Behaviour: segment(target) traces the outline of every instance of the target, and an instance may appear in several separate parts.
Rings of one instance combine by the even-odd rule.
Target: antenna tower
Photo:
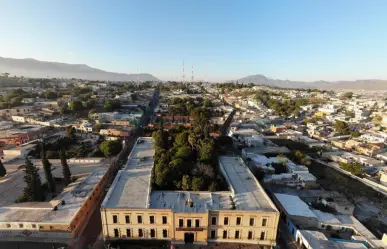
[[[185,76],[184,65],[184,61],[183,59],[182,72],[182,83],[186,82],[185,81]]]
[[[192,64],[192,70],[191,81],[193,84],[194,80],[194,71],[193,66]]]

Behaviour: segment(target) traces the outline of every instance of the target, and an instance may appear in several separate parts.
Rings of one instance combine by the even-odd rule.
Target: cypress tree
[[[63,149],[61,149],[60,152],[60,157],[61,161],[62,169],[64,180],[64,185],[67,186],[71,181],[71,173],[68,165],[67,162],[65,154],[65,150]]]
[[[0,177],[2,177],[6,175],[6,170],[1,160],[0,161]]]
[[[25,168],[24,172],[25,172],[24,180],[26,184],[26,187],[24,188],[23,195],[25,200],[28,201],[35,201],[39,202],[44,200],[44,198],[42,186],[40,176],[37,169],[27,157],[25,163]]]
[[[43,167],[45,173],[45,177],[47,181],[49,190],[53,193],[57,192],[56,191],[55,181],[54,181],[51,170],[51,164],[47,158],[44,150],[44,145],[42,142],[41,147],[41,159]]]

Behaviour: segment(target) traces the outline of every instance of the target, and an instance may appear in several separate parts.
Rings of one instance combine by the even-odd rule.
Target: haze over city
[[[162,80],[182,80],[182,64],[185,60],[185,70],[189,76],[193,65],[196,79],[215,81],[233,80],[253,74],[262,74],[270,78],[308,81],[327,80],[386,79],[387,74],[383,66],[387,64],[386,34],[385,29],[387,18],[384,11],[387,7],[387,1],[299,1],[167,1],[91,1],[21,1],[17,3],[5,0],[0,2],[1,15],[0,22],[8,25],[1,25],[0,56],[14,58],[33,58],[39,60],[83,64],[113,72],[130,73],[149,73]]]

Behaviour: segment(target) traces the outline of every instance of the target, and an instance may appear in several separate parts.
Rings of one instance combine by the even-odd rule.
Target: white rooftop
[[[280,203],[289,215],[295,216],[299,216],[317,218],[317,216],[310,210],[308,205],[297,196],[284,194],[276,193],[274,194],[276,198]]]
[[[101,206],[105,208],[148,208],[148,204],[150,188],[150,179],[152,168],[154,163],[153,154],[154,156],[153,142],[152,138],[143,137],[138,139],[132,151],[129,156],[127,164],[124,170],[119,171]]]
[[[188,212],[192,213],[194,212],[201,213],[206,212],[210,210],[231,210],[232,206],[230,198],[232,198],[232,192],[205,192],[183,191],[152,191],[150,199],[150,208],[161,209],[171,209],[175,212]]]
[[[57,205],[57,211],[53,211],[53,205],[49,202],[29,202],[11,205],[0,208],[0,222],[41,222],[64,223],[69,223],[77,213],[87,198],[91,195],[92,191],[102,178],[108,168],[106,167],[101,167],[95,169],[88,177],[80,178],[75,182],[66,187],[63,193],[58,196],[57,200],[66,202],[62,204]]]
[[[234,201],[237,209],[242,210],[258,210],[267,209],[276,210],[274,205],[265,192],[255,177],[244,163],[240,157],[236,157],[220,156],[219,159],[219,163],[221,170],[225,177],[234,195]]]

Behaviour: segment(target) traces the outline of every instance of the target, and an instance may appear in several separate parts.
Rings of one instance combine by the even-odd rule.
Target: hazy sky
[[[387,79],[387,0],[303,0],[266,0],[140,0],[134,1],[62,0],[0,0],[0,56],[5,57],[25,58],[83,64],[114,72],[135,73],[138,67],[140,72],[150,73],[163,80],[172,79],[181,79],[182,63],[184,59],[187,78],[191,78],[191,66],[194,65],[196,79],[205,79],[207,64],[208,80],[226,80],[235,79],[252,74],[262,74],[273,78],[297,80],[331,80],[377,78]]]

